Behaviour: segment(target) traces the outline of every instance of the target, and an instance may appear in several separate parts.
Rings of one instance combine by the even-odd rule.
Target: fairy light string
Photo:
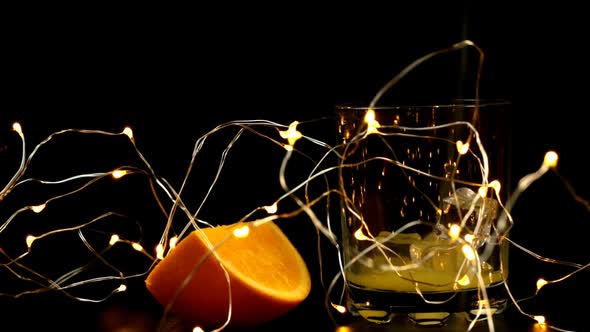
[[[338,151],[346,151],[354,144],[372,136],[387,135],[384,129],[386,125],[376,120],[374,109],[379,99],[397,82],[414,68],[435,55],[472,46],[481,51],[473,42],[467,40],[456,44],[450,48],[434,52],[415,61],[389,82],[377,93],[365,115],[364,129],[347,137],[347,141],[341,146],[331,146],[319,138],[307,135],[303,122],[294,121],[287,125],[265,120],[233,121],[217,126],[196,141],[190,161],[181,185],[177,188],[157,173],[137,146],[135,136],[131,127],[126,127],[120,132],[80,129],[68,129],[55,132],[39,143],[27,155],[24,130],[18,122],[12,124],[12,129],[21,140],[21,162],[0,192],[0,211],[4,217],[0,222],[0,266],[4,271],[22,280],[29,280],[35,289],[21,290],[0,286],[0,295],[14,298],[51,289],[58,289],[79,301],[102,302],[114,294],[128,291],[126,280],[145,277],[157,261],[164,259],[188,231],[212,226],[216,223],[203,219],[201,210],[212,198],[210,194],[223,176],[225,163],[243,135],[250,135],[269,142],[278,148],[273,152],[282,160],[278,178],[284,194],[270,202],[263,202],[239,219],[231,235],[238,239],[247,237],[252,227],[271,221],[287,222],[296,216],[305,214],[318,231],[319,236],[324,236],[337,248],[339,244],[339,235],[334,233],[329,218],[323,219],[314,211],[316,207],[329,208],[330,196],[345,197],[337,185],[328,185],[323,192],[309,198],[308,184],[324,181],[326,176],[354,166],[349,164],[327,165],[329,156],[338,157]],[[75,221],[75,225],[37,233],[31,232],[24,236],[21,249],[10,248],[11,255],[2,240],[4,234],[23,222],[24,218],[40,218],[58,202],[64,202],[69,196],[82,194],[104,181],[113,180],[118,183],[130,177],[139,177],[148,183],[155,203],[163,211],[157,240],[125,237],[120,233],[104,230],[101,246],[90,242],[84,234],[95,227],[103,226],[112,217],[118,222],[126,217],[115,211],[99,213],[93,218]],[[121,165],[113,169],[99,169],[88,173],[74,174],[58,180],[38,179],[29,176],[29,167],[36,162],[38,152],[66,133],[76,135],[94,135],[98,137],[110,137],[123,136],[139,161],[136,165]],[[114,273],[107,275],[96,275],[83,280],[75,280],[75,276],[88,272],[90,268],[66,270],[60,275],[49,277],[49,271],[37,270],[27,259],[42,242],[58,243],[65,234],[84,245],[97,263],[110,268]],[[537,278],[535,296],[549,285],[553,286],[588,268],[589,263],[569,262],[542,256],[521,246],[504,234],[517,223],[510,214],[519,196],[546,173],[557,168],[559,157],[556,151],[547,151],[539,169],[522,177],[510,198],[503,206],[496,232],[514,247],[539,260],[572,267],[573,271],[552,280]],[[185,193],[190,190],[189,177],[208,138],[214,135],[222,135],[231,129],[238,129],[238,133],[229,134],[229,143],[222,149],[213,178],[196,208],[192,209],[184,200]],[[457,288],[476,282],[485,294],[485,283],[481,271],[477,270],[490,254],[492,243],[481,254],[476,250],[477,228],[470,233],[465,227],[465,219],[460,223],[442,225],[449,239],[456,244],[464,256],[466,265],[476,267],[476,275],[460,272],[453,281]],[[377,238],[362,225],[353,235],[360,241],[367,241],[370,245],[333,276],[325,290],[327,314],[349,314],[341,299],[334,301],[333,293],[346,268],[355,262],[362,260],[370,250],[377,249],[384,253],[390,249],[384,244],[404,229],[393,231],[387,238]],[[470,123],[456,122],[447,126],[467,126],[474,133],[465,141],[452,142],[460,157],[468,157],[475,143],[483,155],[479,156],[485,181],[481,183],[477,192],[479,200],[491,196],[498,198],[502,185],[495,179],[487,179],[488,163],[484,145],[478,141],[477,131]],[[70,186],[68,190],[40,202],[14,207],[7,204],[7,199],[18,188],[25,191],[32,182],[47,187]],[[302,139],[311,142],[311,148],[322,151],[322,157],[313,164],[308,177],[299,183],[289,183],[290,163],[295,156],[302,154],[308,155],[297,142]],[[126,250],[129,260],[145,260],[144,268],[140,271],[129,272],[111,265],[106,257],[111,250]],[[113,282],[112,290],[104,296],[89,298],[74,295],[76,289],[104,282]],[[524,311],[520,299],[514,298],[507,281],[505,285],[512,302],[521,313],[542,326],[565,332],[541,315]],[[435,181],[437,177],[424,170],[409,167],[397,160],[381,157],[380,159],[402,168],[410,174],[420,174]],[[405,265],[385,264],[382,269],[399,273],[416,267],[422,262],[412,262]],[[479,315],[490,315],[489,304],[484,294],[481,299]],[[290,211],[282,211],[283,202],[289,198],[298,205]],[[223,330],[231,319],[231,308],[229,308],[226,322],[215,330]],[[587,200],[574,195],[577,203],[587,204]],[[575,192],[571,184],[565,183],[569,192]],[[433,203],[433,208],[440,216],[441,210]],[[239,224],[246,221],[255,221],[248,226]],[[496,329],[488,318],[490,331]],[[182,218],[181,227],[173,226]],[[193,331],[203,331],[201,327],[195,327]],[[415,128],[419,138],[420,129],[431,128]],[[499,240],[492,237],[490,242]]]

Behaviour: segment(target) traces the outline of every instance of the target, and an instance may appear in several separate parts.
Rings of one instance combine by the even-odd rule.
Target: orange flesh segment
[[[298,270],[294,267],[306,266],[300,255],[294,255],[295,248],[285,250],[285,245],[290,242],[274,223],[257,227],[251,230],[257,240],[250,245],[246,246],[242,242],[248,239],[232,238],[233,227],[221,226],[214,228],[204,229],[207,238],[214,246],[230,236],[228,240],[216,249],[216,253],[226,268],[230,273],[263,292],[284,299],[296,300],[306,296],[310,286],[308,271],[302,269]],[[297,272],[300,276],[292,276]],[[193,233],[202,236],[197,231]]]
[[[304,300],[310,292],[311,282],[308,270],[302,257],[278,226],[271,222],[255,227],[251,223],[249,235],[244,238],[236,238],[232,232],[239,225],[221,226],[194,231],[184,239],[161,261],[157,264],[147,277],[146,286],[155,298],[165,307],[173,300],[171,311],[187,321],[201,326],[212,327],[219,327],[226,321],[229,310],[229,289],[227,280],[222,265],[229,276],[232,298],[230,326],[252,326],[272,320],[288,312]],[[177,292],[198,262],[210,253],[211,248],[215,248],[215,253],[208,256],[181,291]]]

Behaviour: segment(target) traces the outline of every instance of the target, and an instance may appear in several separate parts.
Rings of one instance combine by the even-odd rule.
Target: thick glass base
[[[358,315],[373,323],[382,324],[389,324],[395,315],[405,315],[417,325],[426,326],[444,326],[446,321],[452,314],[463,313],[467,320],[478,320],[487,318],[488,314],[494,315],[503,312],[507,305],[507,295],[503,282],[486,288],[490,308],[488,312],[481,303],[477,289],[465,290],[454,292],[439,292],[423,293],[422,296],[416,293],[406,293],[363,288],[353,284],[349,284],[347,302],[348,308],[353,315]]]

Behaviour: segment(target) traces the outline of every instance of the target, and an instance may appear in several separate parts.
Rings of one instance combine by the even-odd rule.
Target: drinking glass
[[[338,181],[342,199],[340,213],[341,217],[343,272],[346,288],[348,310],[375,323],[387,324],[396,315],[405,315],[420,325],[442,325],[451,314],[464,314],[471,320],[502,312],[507,303],[505,283],[508,273],[508,242],[503,240],[510,228],[503,204],[510,194],[510,102],[501,100],[458,100],[440,105],[382,106],[371,108],[360,106],[337,106],[340,161]]]

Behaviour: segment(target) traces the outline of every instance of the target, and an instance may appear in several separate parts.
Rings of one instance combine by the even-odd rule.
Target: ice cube
[[[473,210],[466,222],[466,226],[468,231],[472,232],[478,243],[474,243],[474,246],[478,247],[483,244],[490,234],[493,223],[496,221],[499,209],[499,202],[493,198],[487,197],[482,197],[468,187],[461,187],[456,190],[455,194],[443,199],[441,223],[444,225],[455,224],[460,224],[462,220],[473,206]]]
[[[469,188],[465,187],[460,187],[455,191],[455,195],[452,195],[443,199],[443,203],[444,202],[448,208],[448,206],[453,206],[457,207],[461,209],[469,209],[473,202],[477,197],[477,193]]]
[[[401,233],[393,235],[391,232],[385,231],[381,231],[375,239],[377,241],[384,244],[387,248],[388,255],[393,258],[395,258],[403,264],[409,264],[409,246],[413,243],[421,241],[421,236],[417,233]]]
[[[459,269],[464,258],[459,243],[450,239],[444,238],[439,236],[434,233],[427,234],[423,240],[411,244],[409,249],[412,262],[422,264],[423,267],[436,272],[454,273]]]

